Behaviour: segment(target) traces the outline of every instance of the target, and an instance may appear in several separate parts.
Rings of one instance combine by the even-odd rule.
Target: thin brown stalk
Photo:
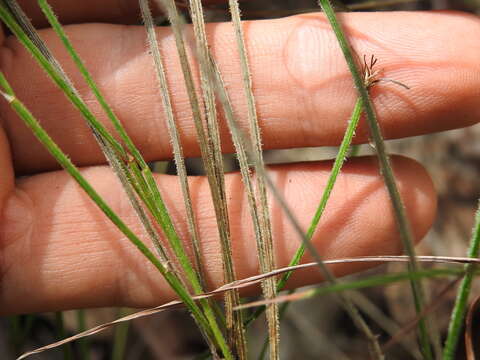
[[[459,282],[462,279],[459,277],[448,284],[442,290],[428,306],[425,306],[422,312],[416,315],[414,319],[410,321],[396,334],[383,346],[383,350],[386,351],[402,340],[404,336],[415,329],[420,321],[428,315],[436,311],[443,302],[448,299],[447,295]]]
[[[264,168],[264,163],[262,153],[262,143],[255,101],[252,86],[252,80],[242,26],[239,6],[237,0],[229,0],[230,11],[235,32],[240,61],[242,72],[243,85],[247,103],[250,134],[250,140],[253,146],[253,151],[258,161],[255,165],[255,168],[260,167]],[[261,272],[264,273],[271,271],[275,268],[275,261],[269,209],[265,182],[263,176],[256,176],[256,203],[249,205],[252,213],[252,218],[257,217],[258,221],[254,220],[257,236],[257,251]],[[270,355],[270,359],[280,359],[279,348],[280,334],[278,304],[273,304],[268,306],[266,311],[269,334]],[[277,293],[276,288],[276,278],[270,278],[261,283],[265,298],[270,299],[275,297]],[[245,151],[245,164],[242,165],[248,168],[248,163]],[[241,141],[237,141],[242,145]]]
[[[209,323],[207,327],[204,316],[189,298],[187,287],[173,263],[166,260],[166,253],[163,249],[158,236],[143,208],[139,203],[137,195],[142,199],[147,207],[154,203],[158,208],[156,214],[160,216],[162,226],[171,241],[180,241],[176,235],[159,193],[152,190],[157,190],[151,173],[118,120],[104,100],[88,71],[76,53],[51,8],[46,0],[40,0],[40,6],[72,57],[90,87],[114,124],[121,138],[127,145],[127,150],[113,139],[113,138],[94,117],[66,76],[59,67],[44,44],[40,42],[45,48],[41,52],[32,45],[31,35],[28,36],[18,29],[19,25],[14,24],[4,11],[2,19],[7,19],[9,26],[15,28],[15,33],[22,39],[27,47],[72,101],[82,111],[109,163],[120,180],[139,218],[159,250],[161,261],[164,269],[160,268],[179,295],[193,306],[192,311],[202,327],[202,331],[209,336],[213,335],[216,339],[225,356],[231,358],[230,352],[216,323],[213,316],[207,312],[207,305],[205,309]],[[197,286],[198,280],[189,263],[185,266],[185,256],[179,256],[179,260],[187,274],[189,281],[194,281],[193,286]],[[179,242],[171,243],[177,256]],[[200,294],[204,290],[198,285],[196,291]],[[27,18],[22,24],[29,23]]]
[[[287,218],[300,238],[303,244],[309,251],[312,256],[315,260],[319,270],[326,280],[332,284],[338,283],[334,275],[326,265],[323,259],[304,232],[301,227],[298,221],[283,197],[276,188],[272,180],[264,168],[256,166],[257,174],[263,177],[270,190],[284,212]],[[243,133],[239,127],[229,100],[227,92],[219,71],[212,58],[211,62],[215,69],[212,80],[216,83],[216,89],[218,92],[220,100],[224,108],[225,114],[231,130],[246,144],[246,148],[249,156],[255,165],[258,165],[258,159],[255,155],[252,149],[252,145],[248,139],[244,137]],[[369,341],[372,355],[377,359],[382,359],[383,355],[376,336],[372,332],[361,315],[345,293],[338,293],[337,298],[350,316],[357,327],[366,337]],[[266,300],[265,305],[275,303],[275,301],[267,302]],[[237,307],[238,310],[244,307]]]
[[[205,108],[207,117],[207,123],[208,139],[205,133],[198,99],[183,37],[183,28],[184,22],[178,12],[173,0],[155,0],[166,12],[172,27],[189,98],[198,139],[207,177],[209,182],[222,248],[222,257],[226,282],[235,278],[230,245],[230,231],[225,191],[223,168],[218,131],[216,121],[215,101],[213,97],[213,91],[208,90],[202,80],[202,89],[204,93]],[[234,336],[229,337],[236,345],[237,356],[246,356],[245,336],[243,330],[243,322],[241,318],[241,313],[232,311],[234,304],[238,304],[240,300],[237,292],[233,291],[226,294],[225,298],[227,327]],[[202,44],[197,41],[198,45],[206,45],[206,41]]]
[[[184,307],[186,305],[182,301],[177,300],[152,308],[140,311],[122,318],[98,326],[60,341],[32,351],[21,356],[19,360],[31,355],[42,352],[85,337],[90,336],[105,330],[117,324],[139,318],[153,315],[160,312]],[[234,289],[239,289],[259,284],[264,279],[273,276],[278,276],[290,272],[315,267],[319,265],[315,262],[277,269],[269,273],[257,275],[242,279],[229,284],[226,284],[210,292],[194,296],[191,298],[197,301],[210,298]],[[367,257],[348,258],[329,260],[325,260],[325,265],[364,263],[378,264],[379,262],[392,263],[408,263],[409,259],[408,256],[371,256]],[[440,264],[454,264],[458,265],[471,264],[480,264],[480,259],[461,257],[418,256],[416,261]],[[305,298],[306,292],[289,295],[289,300],[301,299]],[[463,274],[462,270],[449,273],[452,275],[459,276]],[[264,301],[260,301],[258,305],[262,305]],[[277,297],[278,301],[282,299]],[[247,304],[248,307],[253,304]]]
[[[200,70],[201,85],[203,92],[206,111],[207,128],[208,138],[210,142],[213,156],[216,182],[218,193],[217,201],[221,215],[222,230],[220,235],[224,273],[224,277],[226,282],[234,281],[236,278],[233,261],[230,230],[226,197],[224,178],[224,173],[220,138],[215,100],[215,92],[214,85],[210,79],[209,73],[211,70],[208,46],[208,41],[206,35],[205,24],[202,4],[200,0],[190,0],[190,10],[194,31],[197,58]],[[240,304],[240,296],[236,290],[226,294],[225,303],[228,335],[231,340],[231,346],[235,345],[236,353],[239,359],[247,359],[247,354],[246,339],[243,324],[243,317],[241,312],[234,312],[232,309]]]
[[[326,266],[324,261],[314,246],[306,236],[282,195],[279,193],[265,169],[257,166],[257,174],[263,177],[278,202],[304,244],[315,260],[322,275],[332,284],[339,284],[331,270]],[[239,127],[222,78],[220,72],[213,59],[211,57],[212,75],[211,81],[216,84],[216,89],[221,103],[224,109],[225,115],[231,131],[235,133],[234,140],[237,138],[242,140],[248,152],[250,158],[253,159],[254,164],[258,164],[258,159],[252,151],[252,146],[247,138],[245,138]],[[338,293],[337,298],[350,316],[359,330],[366,336],[371,346],[371,353],[377,359],[383,359],[383,355],[376,336],[372,332],[357,309],[352,303],[346,293]],[[275,303],[275,301],[266,301],[265,305]],[[236,309],[244,309],[241,305]]]
[[[216,289],[216,291],[221,291],[230,289],[233,287],[238,289],[251,286],[259,283],[264,279],[273,276],[278,276],[293,271],[312,268],[319,265],[315,262],[311,262],[293,266],[289,266],[277,269],[265,274],[260,274],[236,281],[230,284],[226,284]],[[352,258],[348,258],[327,260],[323,261],[325,265],[351,264],[368,263],[372,264],[389,263],[408,263],[409,259],[408,256],[403,255],[399,256],[371,256]],[[452,257],[430,256],[418,256],[417,261],[424,263],[447,264],[455,264],[459,265],[470,264],[480,264],[480,259],[473,259],[465,257]]]
[[[265,180],[272,193],[284,211],[288,219],[292,224],[302,240],[317,262],[323,275],[331,282],[335,282],[335,278],[328,268],[323,263],[321,258],[315,248],[309,242],[295,217],[289,208],[283,197],[276,189],[272,181],[264,170],[259,167],[257,169],[257,175],[262,176]],[[210,61],[213,71],[210,75],[210,81],[215,85],[215,89],[226,114],[228,119],[230,114],[233,120],[229,124],[230,129],[237,132],[239,138],[243,139],[243,143],[246,144],[246,148],[250,158],[254,164],[258,164],[258,159],[253,153],[251,144],[243,135],[237,124],[233,111],[230,104],[226,90],[217,67],[210,54]],[[340,294],[340,299],[354,320],[356,324],[364,333],[369,335],[370,343],[377,344],[375,336],[371,333],[363,320],[351,303],[343,294]],[[177,12],[174,20],[169,13],[174,31],[178,31],[178,35],[183,43],[181,27],[183,24],[179,19]],[[375,353],[378,353],[379,347],[375,345]],[[162,0],[168,4],[172,1],[166,0]],[[174,30],[177,25],[180,29]],[[203,15],[201,18],[203,22]],[[174,25],[175,20],[177,23]]]
[[[141,204],[135,192],[135,188],[132,184],[136,181],[130,175],[127,169],[118,157],[114,155],[110,148],[104,145],[102,141],[99,141],[103,152],[105,153],[109,164],[119,179],[130,202],[137,216],[144,228],[144,229],[152,241],[162,264],[167,269],[168,269],[174,273],[185,286],[178,270],[168,259],[167,251],[161,242],[158,232],[152,223],[144,208]]]
[[[155,67],[161,97],[165,113],[167,126],[172,144],[175,163],[176,163],[177,173],[180,181],[187,217],[188,228],[194,252],[195,263],[199,276],[202,287],[205,288],[205,279],[200,246],[198,230],[194,214],[190,192],[182,147],[178,130],[174,116],[170,95],[163,62],[158,43],[152,16],[147,0],[140,0],[140,6],[147,33],[148,41]]]
[[[194,214],[183,151],[177,126],[175,120],[164,66],[156,35],[154,22],[148,2],[148,0],[140,0],[139,3],[147,34],[148,41],[155,67],[158,82],[166,119],[167,126],[172,145],[177,172],[180,181],[185,208],[187,216],[187,222],[195,260],[195,266],[197,270],[202,292],[206,290],[206,285],[197,225]],[[215,359],[217,351],[214,340],[204,334],[212,355]],[[209,306],[213,306],[213,302],[209,302]]]

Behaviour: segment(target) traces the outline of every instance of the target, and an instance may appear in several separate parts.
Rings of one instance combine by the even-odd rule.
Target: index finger
[[[49,4],[55,9],[57,15],[62,23],[66,24],[90,22],[97,22],[118,23],[131,24],[140,22],[140,13],[138,4],[138,0],[84,0],[80,1],[76,0],[49,0]],[[19,3],[32,21],[36,27],[48,27],[48,23],[38,5],[37,0],[20,0]],[[225,3],[227,0],[202,0],[206,4],[212,4]],[[152,10],[156,13],[160,12],[154,1],[151,2]]]
[[[418,135],[471,125],[479,119],[480,81],[478,55],[480,51],[480,41],[469,34],[480,32],[480,21],[475,17],[461,14],[415,13],[342,13],[343,23],[358,54],[379,57],[378,69],[384,74],[411,87],[409,91],[392,84],[375,87],[371,91],[385,138],[397,138]],[[343,135],[357,95],[345,62],[327,20],[320,13],[282,19],[244,22],[245,35],[264,149],[338,145]],[[100,24],[83,24],[65,27],[73,44],[97,81],[105,97],[122,121],[128,133],[148,161],[170,158],[172,153],[151,56],[147,53],[144,27]],[[16,40],[9,37],[0,51],[0,67],[6,75],[19,97],[37,117],[55,141],[80,167],[104,163],[105,159],[81,116]],[[158,31],[159,44],[163,53],[176,121],[179,128],[185,157],[199,156],[199,149],[189,101],[171,30],[162,26]],[[240,126],[248,128],[247,108],[243,94],[242,76],[233,29],[230,23],[207,25],[211,47],[228,89]],[[50,170],[59,166],[33,137],[5,102],[0,102],[0,120],[9,138],[16,170],[22,174]],[[114,131],[56,35],[50,28],[39,32],[92,108],[92,113]],[[230,135],[220,111],[219,124],[223,152],[233,151]],[[355,139],[357,143],[368,141],[368,128],[364,121],[357,130]]]

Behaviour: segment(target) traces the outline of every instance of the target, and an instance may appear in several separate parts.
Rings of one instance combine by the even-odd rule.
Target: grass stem
[[[208,321],[187,290],[173,272],[156,257],[152,252],[122,220],[118,216],[105,202],[102,198],[94,189],[68,157],[55,143],[41,126],[38,121],[31,113],[16,97],[4,74],[0,72],[0,82],[1,94],[38,139],[63,168],[67,171],[90,198],[99,208],[127,238],[157,269],[164,277],[169,284],[190,310],[199,324],[211,334]]]
[[[82,360],[90,360],[90,342],[88,338],[83,338],[78,341],[79,346],[80,358]],[[77,329],[78,332],[82,332],[86,330],[86,311],[82,309],[76,311]]]
[[[261,272],[265,273],[271,271],[275,268],[275,260],[269,209],[265,182],[262,176],[256,176],[256,189],[254,189],[250,177],[247,152],[240,136],[236,134],[235,127],[230,126],[242,171],[243,181],[247,189],[248,200],[255,231],[257,244],[257,253]],[[250,128],[250,140],[253,147],[253,151],[258,161],[254,166],[264,168],[260,130],[252,86],[252,80],[242,26],[239,6],[237,0],[230,0],[229,5],[236,38],[242,72],[243,86],[248,109],[248,116]],[[279,351],[280,331],[278,308],[277,304],[267,305],[267,319],[271,360],[279,359],[280,355]],[[273,277],[261,282],[264,295],[267,299],[274,298],[276,294],[276,279]]]
[[[130,324],[129,322],[125,322],[120,324],[115,327],[113,343],[112,360],[121,360],[125,359],[125,352],[127,348],[128,335]],[[124,308],[120,308],[118,311],[120,318],[129,314],[128,310]]]
[[[63,313],[59,311],[54,313],[55,319],[55,327],[57,334],[58,340],[62,339],[66,337],[66,333],[64,325],[64,320]],[[73,354],[71,344],[66,344],[62,346],[63,358],[65,360],[73,360]]]
[[[451,315],[446,342],[444,346],[443,359],[446,360],[454,360],[457,346],[464,324],[465,315],[467,310],[469,297],[471,290],[473,280],[476,275],[474,271],[478,268],[473,264],[467,264],[465,267],[465,275],[459,287],[453,311]],[[472,233],[469,250],[468,251],[468,257],[473,258],[478,258],[480,255],[480,205],[475,216],[475,222]]]
[[[381,173],[388,191],[393,208],[398,228],[404,249],[410,260],[409,266],[412,271],[416,271],[420,268],[415,258],[414,240],[410,225],[395,179],[389,157],[387,153],[380,127],[377,120],[373,105],[370,99],[364,80],[358,71],[356,61],[348,41],[337,18],[329,0],[318,0],[319,4],[323,10],[334,32],[350,71],[356,88],[363,102],[370,133],[379,161]],[[419,336],[422,350],[424,357],[428,360],[433,358],[428,328],[426,320],[422,319],[419,324]],[[417,314],[421,313],[424,307],[424,292],[420,281],[412,278],[411,285],[414,302]]]

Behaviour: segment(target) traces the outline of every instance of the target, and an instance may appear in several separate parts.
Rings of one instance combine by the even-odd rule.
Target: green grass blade
[[[320,255],[309,239],[305,235],[300,225],[282,195],[279,193],[265,169],[258,165],[259,161],[252,150],[252,145],[249,141],[243,134],[239,127],[229,100],[227,91],[219,70],[211,57],[209,57],[214,70],[210,74],[212,82],[216,84],[216,89],[218,93],[220,102],[222,103],[226,117],[229,122],[230,130],[236,132],[238,137],[242,139],[246,147],[249,157],[253,162],[259,175],[263,177],[275,198],[285,213],[286,216],[294,228],[295,232],[299,235],[305,247],[307,248],[317,264],[320,271],[326,280],[333,284],[337,282],[334,275],[325,264]],[[354,305],[344,293],[339,295],[341,303],[356,325],[364,334],[370,342],[371,346],[372,355],[379,359],[383,358],[382,352],[376,336],[371,331]]]
[[[130,324],[129,322],[123,322],[115,327],[113,342],[112,360],[124,360],[125,358],[126,346],[127,348],[128,335]],[[118,312],[118,316],[121,317],[128,315],[128,310],[124,308],[120,308]]]
[[[90,74],[68,39],[47,1],[45,0],[39,0],[39,4],[52,26],[59,36],[82,74],[117,131],[127,146],[128,150],[142,170],[145,182],[141,181],[137,175],[138,183],[142,184],[143,190],[140,194],[143,201],[149,205],[149,209],[162,228],[190,283],[196,293],[201,293],[203,290],[198,278],[197,273],[192,266],[184,248],[181,240],[176,232],[171,219],[151,173],[147,165],[136,148],[111,108],[104,99]],[[134,205],[135,208],[145,227],[156,245],[159,252],[163,259],[166,259],[165,251],[161,247],[158,238],[148,220],[139,207]],[[212,310],[208,309],[209,320],[217,336],[219,344],[223,342],[221,332],[217,325],[213,326],[214,318]],[[207,302],[202,302],[204,306],[209,307]],[[129,187],[125,183],[124,187]]]
[[[473,264],[469,264],[465,266],[465,276],[460,284],[455,303],[449,324],[448,333],[444,348],[443,357],[444,360],[454,360],[457,346],[464,324],[465,315],[467,310],[469,297],[471,290],[473,280],[476,275],[476,266]],[[475,223],[472,232],[468,253],[468,257],[473,258],[478,258],[480,255],[480,206],[475,215]]]
[[[356,103],[341,144],[336,157],[329,177],[318,207],[305,236],[310,240],[311,240],[316,230],[329,200],[338,176],[346,160],[348,152],[363,110],[363,102],[361,98],[359,98]],[[296,252],[289,264],[289,266],[294,266],[300,263],[300,261],[305,252],[305,246],[302,244]],[[282,290],[292,273],[286,273],[280,280],[277,285],[278,291]]]
[[[384,286],[413,279],[442,278],[452,276],[462,276],[466,273],[464,269],[448,268],[439,268],[435,269],[422,270],[415,272],[409,271],[379,275],[352,281],[326,285],[312,289],[283,296],[278,296],[274,301],[278,303],[282,303],[303,300],[311,297],[362,289],[374,287]],[[247,303],[238,308],[249,308],[257,306],[261,306],[270,301],[262,300],[257,302]],[[478,269],[474,275],[479,275]]]
[[[55,329],[59,340],[65,338],[66,334],[64,324],[63,313],[61,312],[55,312],[54,317],[55,315]],[[63,358],[65,360],[73,360],[73,356],[71,344],[66,344],[62,346]]]
[[[376,150],[380,165],[381,172],[390,197],[402,242],[406,253],[410,259],[410,267],[412,271],[416,271],[420,268],[415,257],[414,241],[411,229],[402,200],[400,196],[383,138],[376,116],[373,105],[371,101],[363,79],[359,72],[349,43],[344,34],[329,0],[318,0],[319,4],[324,12],[334,32],[344,56],[356,87],[363,102],[372,139]],[[419,324],[420,340],[423,354],[427,360],[433,358],[428,327],[426,322],[423,318]],[[413,297],[417,314],[421,313],[424,307],[424,293],[420,280],[412,279],[411,284]]]
[[[435,269],[423,270],[414,272],[410,271],[369,277],[365,279],[361,279],[353,282],[340,283],[336,285],[323,288],[314,289],[310,295],[313,296],[327,294],[332,292],[352,290],[366,288],[388,285],[394,283],[412,279],[435,278],[442,278],[448,276],[460,276],[465,273],[463,269],[450,269],[446,268],[444,269]]]
[[[159,237],[135,196],[132,187],[131,181],[131,176],[123,163],[122,158],[129,160],[130,155],[142,169],[148,168],[140,153],[127,134],[120,121],[117,117],[100,92],[94,80],[77,53],[73,47],[52,9],[46,0],[39,0],[38,3],[52,27],[59,37],[82,75],[104,110],[110,120],[123,141],[127,147],[129,155],[119,156],[107,146],[102,145],[103,141],[99,141],[100,145],[106,156],[120,180],[126,192],[129,199],[145,229],[153,241],[162,260],[166,263],[166,252],[160,242]],[[149,193],[139,193],[140,196],[144,202],[148,201]]]
[[[39,36],[34,28],[15,0],[8,0],[1,3],[8,3],[8,9],[1,4],[0,11],[2,16],[2,20],[6,23],[21,42],[62,90],[66,95],[82,113],[98,142],[100,147],[109,160],[117,174],[121,174],[121,170],[118,166],[118,156],[124,156],[123,149],[97,120],[89,110],[86,105],[80,97],[78,92],[61,67]],[[12,13],[7,10],[10,9]]]
[[[147,33],[147,36],[155,67],[163,104],[165,111],[169,133],[172,141],[177,172],[180,179],[183,197],[187,214],[187,221],[192,242],[198,275],[199,281],[199,286],[194,287],[197,294],[203,292],[205,288],[205,281],[202,262],[198,231],[193,209],[184,159],[179,133],[174,117],[172,105],[161,53],[159,48],[151,12],[147,1],[141,0],[139,2]],[[208,301],[203,304],[209,308],[205,309],[207,316],[211,322],[215,321],[215,314],[209,306],[215,306],[213,302]],[[218,342],[225,344],[225,339],[217,339]],[[209,348],[214,349],[214,344],[210,341]],[[218,334],[221,334],[216,324],[215,326],[218,330]]]
[[[361,117],[363,107],[363,103],[361,99],[358,99],[356,103],[348,124],[346,131],[336,157],[329,177],[318,207],[305,236],[308,241],[310,241],[314,234],[325,209],[337,178],[343,165],[346,160],[347,153],[355,133],[355,130]],[[304,241],[297,250],[289,264],[290,267],[299,264],[306,250],[306,245]],[[277,291],[283,290],[288,280],[291,276],[293,272],[288,272],[280,278],[277,284]],[[247,321],[247,325],[250,323],[263,313],[266,308],[258,308]]]
[[[69,40],[53,11],[46,0],[39,0],[39,5],[50,23],[60,38],[94,94],[124,142],[127,146],[128,150],[142,170],[143,182],[137,175],[137,183],[142,185],[143,191],[139,193],[144,203],[148,204],[147,206],[161,226],[190,283],[196,293],[201,293],[203,290],[195,271],[186,253],[181,240],[176,232],[163,200],[154,180],[150,170],[137,149],[123,127],[120,121],[117,117],[100,92],[95,82]],[[149,220],[134,200],[133,205],[143,224],[155,244],[162,259],[166,261],[167,256]],[[214,318],[213,313],[210,308],[209,313],[209,320],[218,338],[217,341],[222,344],[222,339],[221,332],[217,326],[213,326]],[[129,188],[124,179],[123,183],[125,188]],[[208,307],[207,302],[202,302],[204,306]],[[129,198],[133,199],[133,194],[129,194]]]
[[[228,241],[230,234],[228,217],[228,213],[226,207],[226,198],[224,190],[223,177],[223,166],[220,152],[215,153],[212,148],[211,142],[216,140],[211,138],[207,141],[202,119],[202,113],[200,109],[200,104],[193,79],[192,71],[189,63],[183,33],[184,21],[178,12],[174,0],[155,0],[155,3],[163,9],[168,16],[174,36],[175,41],[190,104],[198,141],[207,176],[210,186],[218,228],[222,242]],[[227,321],[227,327],[231,326],[233,313],[234,312],[230,311],[231,316]],[[211,113],[211,107],[207,107],[207,113]]]
[[[24,345],[26,340],[30,334],[36,315],[28,315],[16,315],[8,317],[9,326],[8,333],[9,343],[15,355],[20,354]]]
[[[81,360],[90,360],[90,342],[88,338],[83,338],[78,340],[79,347],[80,357]],[[77,326],[77,330],[79,333],[82,332],[86,330],[86,311],[82,309],[76,311]]]
[[[141,155],[126,132],[120,121],[101,93],[96,83],[71,43],[53,11],[47,0],[38,0],[38,4],[50,24],[64,45],[65,49],[66,49],[94,95],[112,123],[131,154],[133,155],[136,160],[142,159]]]
[[[105,202],[84,177],[63,151],[59,148],[24,105],[16,98],[14,93],[3,73],[0,73],[0,85],[3,96],[24,122],[32,131],[37,138],[57,161],[73,178],[99,208],[146,258],[155,266],[189,309],[202,327],[209,329],[208,322],[197,305],[192,299],[187,289],[185,289],[180,280],[168,269],[166,265],[162,264],[151,251],[135,234],[115,213]]]
[[[361,117],[363,106],[362,100],[359,98],[356,103],[340,146],[325,188],[315,214],[307,231],[306,237],[311,240],[314,234],[325,209],[338,176],[343,165],[347,158],[347,154],[349,150],[352,140],[355,134],[355,130]],[[289,264],[289,266],[294,266],[299,264],[306,250],[305,245],[302,243],[296,252]],[[293,272],[288,272],[280,278],[277,284],[277,291],[283,290]],[[248,325],[260,316],[265,311],[265,307],[259,307],[250,317],[246,323]],[[288,307],[288,303],[286,303],[281,306],[281,313],[284,314]],[[259,359],[263,359],[266,351],[266,345],[264,345]]]
[[[33,25],[16,0],[2,0],[1,2],[5,4],[10,11],[12,15],[15,19],[20,27],[28,37],[44,56],[45,58],[55,69],[70,85],[73,89],[73,85],[65,72],[62,67],[47,47],[46,47],[44,42],[41,38]]]
[[[80,97],[70,81],[65,74],[58,66],[56,61],[52,61],[53,56],[44,45],[40,49],[37,45],[18,23],[16,19],[2,3],[0,6],[0,18],[16,37],[21,42],[37,61],[47,73],[50,77],[65,94],[70,101],[77,107],[89,124],[96,135],[102,138],[107,143],[114,148],[117,153],[123,156],[126,155],[122,147],[108,132],[105,128],[94,116],[88,108],[84,101]],[[16,1],[9,1],[15,4]]]
[[[21,324],[21,315],[16,315],[8,317],[9,325],[9,330],[8,332],[10,345],[15,355],[19,354],[23,346],[24,339]]]
[[[166,121],[173,147],[174,157],[178,175],[180,180],[187,216],[187,222],[195,257],[195,262],[201,284],[204,289],[205,285],[205,280],[199,241],[199,236],[192,205],[183,152],[178,129],[174,117],[172,105],[161,53],[159,48],[152,15],[147,0],[140,0],[139,2],[147,33],[148,41],[156,71],[163,105],[166,117]]]
[[[125,170],[122,159],[126,157],[126,153],[121,145],[117,143],[104,127],[97,120],[90,111],[59,64],[46,46],[40,38],[28,19],[15,0],[7,0],[11,9],[13,9],[15,17],[12,22],[7,16],[4,21],[10,20],[9,26],[23,44],[66,95],[83,115],[92,131],[95,138],[98,144],[121,183],[129,199],[139,218],[158,249],[162,248],[158,241],[158,236],[152,236],[155,232],[134,194],[132,187],[128,180],[129,177]],[[68,41],[51,9],[46,2],[40,2],[40,5],[52,23],[52,25],[66,45],[67,48],[82,72],[91,85],[92,81],[91,78],[71,46]],[[163,262],[166,263],[166,259],[163,255],[164,251],[158,250]],[[96,92],[94,87],[94,92],[98,95],[98,88]],[[102,101],[105,106],[106,102]],[[19,21],[18,25],[15,21]]]
[[[104,127],[97,121],[84,102],[68,77],[62,68],[40,37],[31,23],[15,0],[7,0],[6,2],[14,17],[14,21],[10,26],[14,33],[17,25],[17,31],[16,35],[27,49],[42,66],[55,82],[64,92],[67,97],[80,111],[83,115],[93,133],[94,137],[115,173],[119,178],[130,200],[140,219],[146,228],[151,224],[145,222],[145,215],[141,213],[142,211],[128,181],[128,176],[122,163],[125,154],[121,145],[117,143]],[[152,233],[151,225],[148,231],[148,233]],[[40,6],[49,5],[40,3]],[[56,19],[54,15],[51,16]]]
[[[126,145],[129,153],[143,172],[144,176],[148,179],[150,183],[153,183],[153,176],[148,166],[124,128],[120,121],[106,101],[85,65],[72,45],[52,9],[46,0],[38,0],[39,4],[47,19],[61,40],[82,75],[105,112],[123,141]],[[170,242],[174,242],[178,245],[180,239],[173,228],[173,224],[163,203],[163,200],[156,186],[151,186],[149,190],[141,193],[143,202],[147,202],[153,198],[160,204],[161,208],[156,210],[161,211],[161,216],[156,217],[163,220],[160,224],[164,230]],[[161,256],[166,257],[165,252],[159,242],[158,237],[153,235],[153,227],[149,225],[145,215],[141,214],[141,211],[138,205],[133,204],[147,231],[152,238]],[[182,266],[185,265],[185,271],[189,265],[185,263],[185,256],[182,256]],[[187,271],[190,276],[195,273],[192,271]],[[124,187],[129,187],[123,180]],[[131,194],[128,198],[132,199]]]

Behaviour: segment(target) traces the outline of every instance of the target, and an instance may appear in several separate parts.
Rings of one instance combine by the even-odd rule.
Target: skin
[[[0,102],[0,313],[8,314],[115,305],[143,307],[157,305],[175,296],[157,272],[103,216],[69,177],[61,170],[21,123],[5,102]],[[387,138],[406,137],[473,125],[479,119],[480,81],[480,39],[471,35],[480,31],[479,18],[459,13],[360,13],[341,15],[357,53],[377,56],[384,75],[411,86],[409,92],[387,83],[376,86],[372,92],[383,130]],[[347,68],[325,19],[320,13],[282,19],[244,23],[265,149],[339,144],[356,97]],[[153,69],[145,48],[144,31],[141,27],[120,25],[138,20],[135,1],[80,1],[52,0],[51,4],[60,16],[72,41],[135,141],[149,160],[168,159],[171,153]],[[117,181],[109,170],[83,121],[15,39],[1,34],[0,65],[17,93],[110,205],[135,231],[142,231]],[[375,160],[371,158],[350,159],[341,174],[319,229],[312,241],[325,258],[394,254],[401,251],[394,218]],[[329,173],[331,161],[274,166],[269,170],[304,228],[308,226]],[[421,165],[407,158],[393,157],[394,168],[416,239],[420,240],[429,229],[435,217],[436,195],[431,179]],[[253,232],[239,174],[231,173],[226,178],[236,272],[239,279],[258,272]],[[210,288],[223,284],[215,219],[206,178],[190,178]],[[185,90],[170,30],[163,28],[158,33],[165,60],[176,113],[186,154],[193,157],[199,154]],[[208,27],[212,47],[224,76],[240,120],[244,125],[247,121],[239,65],[232,60],[237,55],[231,24],[215,24]],[[106,122],[104,115],[52,31],[47,29],[34,0],[20,1],[41,31],[42,36],[58,57],[95,113]],[[272,203],[272,220],[278,266],[285,266],[298,246],[298,239],[277,205]],[[187,228],[178,181],[174,177],[161,175],[157,179],[180,235],[187,239]],[[315,270],[294,275],[290,287],[321,280]],[[360,267],[346,264],[333,268],[337,276],[357,271]],[[224,151],[233,150],[223,121],[221,125]],[[361,124],[355,141],[367,141],[366,124]]]

